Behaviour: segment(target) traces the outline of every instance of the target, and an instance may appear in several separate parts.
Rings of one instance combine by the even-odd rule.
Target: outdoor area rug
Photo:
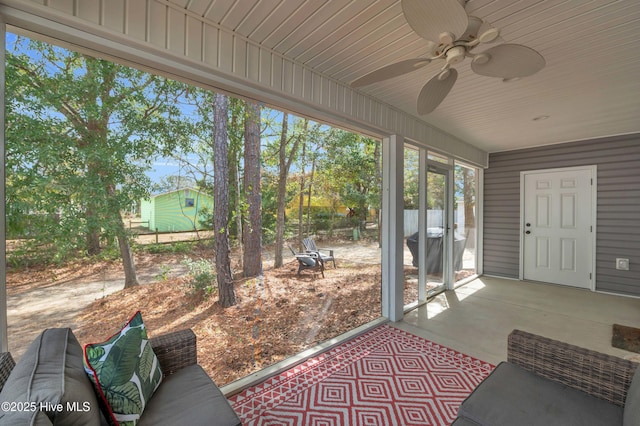
[[[459,405],[480,382],[493,370],[495,366],[387,325],[381,325],[262,383],[230,398],[230,402],[244,425],[411,425],[449,425],[456,416]]]

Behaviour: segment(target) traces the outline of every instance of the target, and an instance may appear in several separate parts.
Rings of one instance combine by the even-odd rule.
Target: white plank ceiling
[[[491,152],[607,136],[640,132],[640,54],[637,48],[640,41],[640,0],[469,0],[466,6],[467,12],[486,20],[501,30],[501,42],[524,44],[536,50],[546,59],[546,67],[536,74],[511,83],[472,73],[469,59],[455,66],[459,73],[458,81],[444,102],[432,113],[421,118],[431,124],[486,151]],[[423,57],[428,53],[429,43],[414,33],[403,15],[400,0],[166,0],[214,24],[223,27],[340,82],[348,83],[385,65],[405,59]],[[420,88],[442,67],[442,61],[436,61],[410,74],[359,89],[367,94],[417,117],[416,101]],[[541,116],[549,116],[544,120],[533,120]]]

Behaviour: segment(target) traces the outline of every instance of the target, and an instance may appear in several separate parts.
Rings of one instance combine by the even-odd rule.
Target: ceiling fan
[[[420,115],[431,113],[444,99],[450,91],[457,79],[459,73],[452,66],[460,63],[467,58],[471,58],[471,70],[480,75],[501,78],[506,82],[535,74],[545,66],[545,60],[538,52],[526,46],[518,44],[500,44],[478,53],[472,51],[481,44],[495,42],[500,31],[478,17],[467,15],[464,7],[468,0],[402,0],[401,4],[406,20],[414,31],[429,42],[430,51],[428,57],[410,59],[388,65],[361,77],[351,83],[351,87],[357,88],[393,78],[416,70],[425,66],[435,60],[443,60],[444,64],[441,70],[424,85],[417,99],[417,110]]]

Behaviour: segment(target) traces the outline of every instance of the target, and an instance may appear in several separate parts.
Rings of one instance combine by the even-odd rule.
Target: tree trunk
[[[288,113],[284,112],[282,121],[279,151],[279,164],[278,177],[277,200],[276,230],[275,243],[274,266],[277,269],[283,265],[283,252],[285,221],[285,213],[286,183],[288,171],[286,167],[286,151],[288,127]]]
[[[303,237],[303,211],[304,207],[305,185],[305,172],[306,140],[304,140],[302,148],[301,163],[299,200],[298,213],[298,248],[302,250],[301,244]]]
[[[139,285],[137,278],[137,276],[134,259],[124,225],[121,219],[118,224],[117,237],[119,247],[122,260],[125,277],[125,283],[124,288],[130,288]]]
[[[125,281],[124,288],[129,288],[139,285],[134,260],[126,230],[122,217],[119,210],[119,205],[116,199],[116,192],[115,185],[110,184],[106,186],[106,192],[109,199],[107,200],[108,206],[107,214],[110,215],[105,219],[113,226],[118,243],[125,276]]]
[[[100,236],[102,227],[100,209],[97,199],[93,196],[89,196],[85,201],[86,229],[85,237],[86,243],[86,251],[89,256],[94,256],[99,254],[101,250],[100,243]],[[100,182],[101,169],[101,165],[94,161],[87,162],[87,179],[90,181]],[[92,134],[97,134],[101,141],[107,139],[106,133],[99,131],[101,130],[94,125],[89,129]],[[80,149],[86,149],[85,145],[89,145],[90,142],[80,141]]]
[[[235,160],[234,168],[234,172],[235,176],[234,180],[235,184],[235,190],[236,194],[234,202],[234,206],[236,227],[236,238],[238,246],[239,260],[240,268],[243,268],[244,249],[243,238],[242,204],[241,201],[241,182],[240,175],[239,162]]]
[[[474,210],[475,208],[475,175],[472,175],[470,169],[464,167],[462,168],[463,174],[463,195],[465,219],[465,233],[467,238],[466,247],[471,248],[475,248],[475,231],[476,223]]]
[[[241,140],[235,136],[237,133],[240,117],[243,110],[240,106],[240,100],[231,98],[231,123],[230,121],[231,130],[229,137],[230,146],[228,152],[228,156],[229,160],[228,167],[230,175],[229,182],[233,182],[233,188],[229,187],[231,200],[229,216],[235,218],[235,234],[239,256],[239,267],[242,268],[243,263],[244,249],[242,239],[242,232],[243,228],[242,219],[242,205],[240,169]]]
[[[335,200],[331,200],[331,218],[328,227],[328,237],[331,238],[333,237],[333,232],[335,224],[336,216],[336,204]]]
[[[315,171],[315,167],[316,159],[314,154],[312,161],[312,165],[309,182],[308,189],[309,197],[308,195],[307,210],[307,229],[306,234],[308,237],[311,233],[311,198]]]
[[[245,150],[244,189],[248,206],[248,226],[244,226],[243,233],[244,248],[243,265],[243,273],[245,277],[254,277],[262,274],[262,246],[261,193],[260,138],[260,106],[252,102],[246,102],[245,129]]]
[[[283,116],[283,120],[279,152],[279,170],[277,196],[277,202],[276,239],[276,246],[274,267],[281,267],[283,263],[283,254],[285,223],[286,195],[286,186],[291,166],[296,155],[300,144],[305,136],[308,123],[306,118],[304,122],[304,131],[296,137],[287,157],[286,149],[288,142],[287,136],[288,130],[288,114],[285,112]]]
[[[99,221],[98,220],[94,207],[88,206],[86,210],[87,231],[85,235],[87,255],[92,256],[98,255],[100,252],[100,236],[98,231],[94,225],[93,227],[91,223]]]
[[[225,308],[236,304],[236,299],[230,263],[230,249],[228,225],[229,199],[229,174],[228,169],[227,124],[228,100],[225,95],[214,93],[214,127],[213,131],[214,145],[213,157],[214,171],[214,229],[215,263],[220,305]]]
[[[381,149],[381,142],[375,142],[374,157],[376,165],[375,166],[375,181],[376,187],[379,192],[379,196],[378,205],[375,211],[376,213],[376,218],[378,233],[378,246],[382,247],[381,241],[382,239],[381,219],[380,215],[382,203],[382,172]]]

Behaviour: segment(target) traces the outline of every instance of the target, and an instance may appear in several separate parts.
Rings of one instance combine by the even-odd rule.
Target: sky
[[[184,175],[184,170],[181,170],[178,160],[171,158],[160,158],[154,160],[151,169],[146,172],[153,183],[159,183],[164,177],[173,176]],[[262,117],[265,122],[281,122],[282,118],[283,112],[264,106],[262,110]],[[6,45],[8,51],[14,51],[18,36],[8,32],[6,34]],[[197,113],[196,106],[185,103],[179,106],[180,110],[187,116],[192,116]],[[262,144],[264,145],[271,139],[279,138],[279,134],[274,134],[270,135],[263,135],[263,139]],[[32,57],[39,53],[25,49],[23,52]],[[289,117],[291,130],[293,120],[299,118],[290,114]],[[280,130],[267,129],[266,133],[276,133]],[[52,111],[55,116],[58,112]],[[312,121],[309,126],[313,126]]]

